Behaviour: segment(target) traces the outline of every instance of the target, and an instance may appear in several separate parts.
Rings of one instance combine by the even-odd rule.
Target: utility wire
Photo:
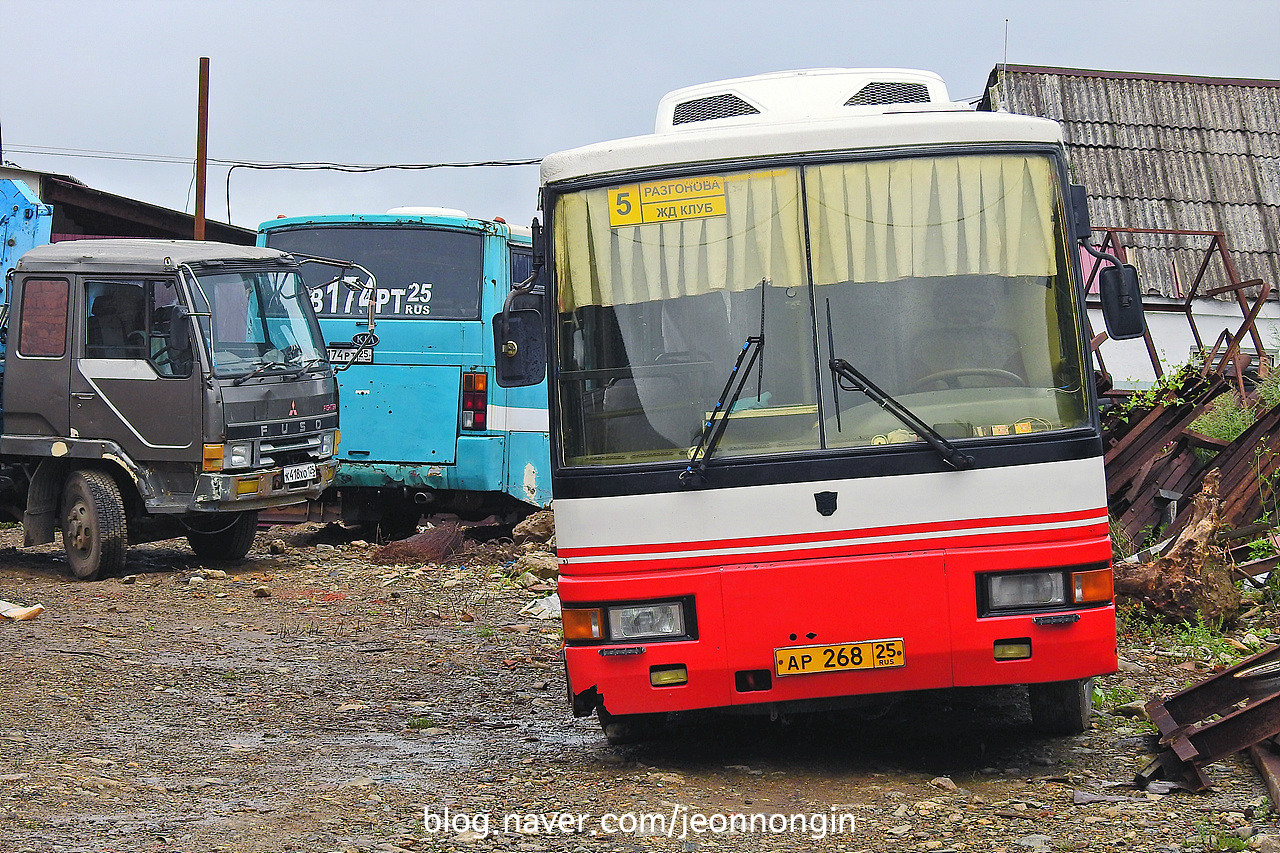
[[[512,167],[538,165],[542,158],[506,159],[454,162],[386,164],[351,164],[321,161],[302,162],[237,160],[217,158],[207,158],[210,165],[227,166],[226,192],[227,222],[231,223],[230,198],[231,174],[237,169],[315,171],[333,171],[351,173],[368,173],[392,170],[418,171],[435,169]],[[193,165],[193,158],[173,156],[59,147],[10,145],[7,151],[48,156],[58,156],[88,159],[100,159]]]

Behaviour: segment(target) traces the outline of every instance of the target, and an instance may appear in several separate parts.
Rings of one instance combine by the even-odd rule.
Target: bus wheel
[[[663,731],[666,715],[661,713],[647,714],[611,715],[601,707],[597,709],[597,717],[608,743],[614,746],[638,743],[656,738]]]
[[[1061,735],[1075,735],[1089,730],[1092,707],[1093,681],[1089,679],[1032,684],[1028,685],[1032,723],[1038,729],[1046,734]]]
[[[256,534],[257,524],[257,512],[240,512],[229,519],[224,514],[202,521],[201,526],[210,529],[206,531],[187,525],[187,538],[190,546],[198,557],[215,560],[238,560],[244,558],[252,546]]]
[[[72,573],[79,579],[94,580],[99,577],[118,573],[124,568],[127,545],[127,523],[122,498],[116,482],[107,474],[101,471],[83,470],[74,472],[65,483],[62,504],[62,531],[64,548]]]

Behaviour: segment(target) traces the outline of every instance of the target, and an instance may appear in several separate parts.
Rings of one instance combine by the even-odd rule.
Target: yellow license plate
[[[792,647],[775,649],[775,665],[777,676],[782,676],[869,669],[900,667],[906,664],[903,638],[895,638],[835,645],[823,645]]]

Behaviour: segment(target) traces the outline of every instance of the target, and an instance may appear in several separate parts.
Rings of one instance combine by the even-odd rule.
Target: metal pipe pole
[[[205,239],[205,210],[207,155],[208,111],[209,69],[209,57],[200,57],[199,64],[198,127],[197,131],[196,186],[194,228],[194,240],[201,241]]]

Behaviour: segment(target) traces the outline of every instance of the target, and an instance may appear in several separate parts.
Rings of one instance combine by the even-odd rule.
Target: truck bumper
[[[190,508],[200,512],[221,512],[248,511],[297,504],[317,499],[322,491],[333,482],[336,463],[332,459],[316,463],[316,476],[306,481],[295,483],[285,483],[283,469],[279,467],[264,470],[235,473],[204,473],[199,475]]]

